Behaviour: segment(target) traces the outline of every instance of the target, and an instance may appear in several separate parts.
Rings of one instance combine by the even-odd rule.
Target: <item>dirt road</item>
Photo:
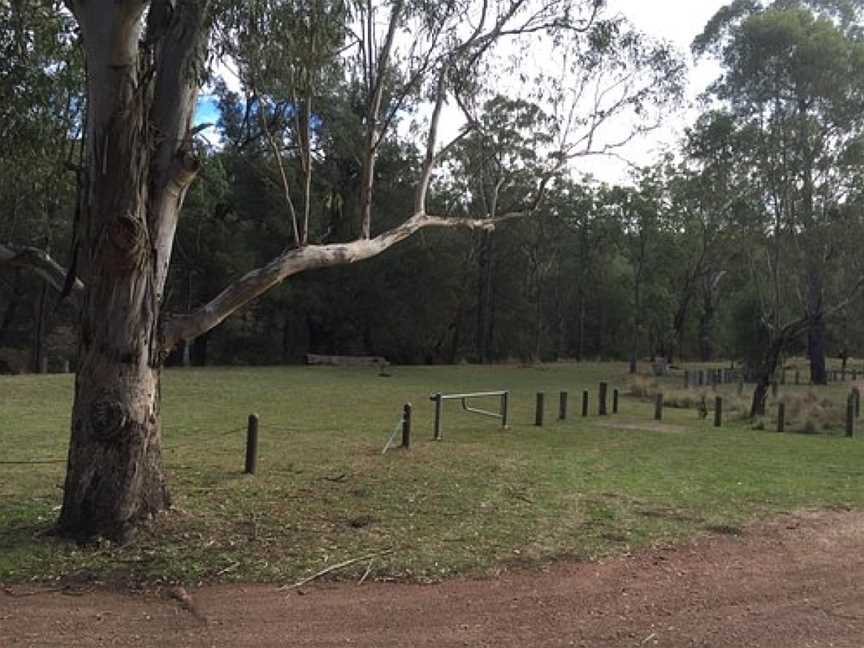
[[[132,595],[100,590],[76,596],[44,591],[33,595],[21,585],[0,593],[0,647],[16,646],[191,646],[243,647],[282,646],[442,647],[459,646],[518,647],[552,646],[623,647],[864,647],[864,514],[856,512],[800,513],[746,529],[741,536],[714,534],[674,548],[658,548],[601,562],[556,564],[541,572],[510,573],[489,581],[455,580],[436,585],[400,585],[379,583],[306,586],[301,592],[279,592],[272,586],[212,586],[191,592],[191,606],[164,592]]]

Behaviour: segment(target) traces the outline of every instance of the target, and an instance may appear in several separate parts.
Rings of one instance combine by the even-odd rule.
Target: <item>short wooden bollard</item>
[[[403,406],[402,427],[402,448],[410,449],[411,443],[411,425],[412,407],[411,403],[407,403]]]
[[[777,432],[783,433],[785,430],[785,404],[781,402],[782,403],[778,403],[777,418]]]
[[[851,392],[847,399],[846,420],[846,437],[853,437],[854,435],[855,402],[855,397]]]
[[[613,391],[612,411],[613,415],[618,413],[619,405],[619,391],[616,387]]]
[[[501,397],[501,407],[502,427],[506,429],[509,427],[509,392],[505,391]]]
[[[542,392],[538,392],[536,396],[535,426],[543,426],[544,422],[544,406],[545,394]]]
[[[855,418],[860,418],[860,406],[861,396],[860,391],[856,386],[852,390],[852,394],[855,400]]]
[[[721,427],[722,423],[722,397],[718,396],[715,398],[714,427]]]
[[[442,440],[442,428],[443,406],[443,402],[441,393],[437,393],[430,398],[435,402],[434,424],[433,435],[434,440],[438,441]]]
[[[662,420],[663,400],[663,393],[657,393],[655,399],[655,407],[654,420]]]
[[[249,415],[248,419],[245,464],[245,474],[255,474],[257,463],[257,449],[258,435],[259,419],[258,415],[253,413]]]
[[[603,416],[607,415],[607,398],[608,384],[605,382],[600,382],[598,392],[598,415]]]
[[[690,387],[690,378],[689,371],[685,369],[684,372],[684,387],[685,389]]]
[[[568,412],[568,392],[562,390],[559,395],[559,420],[566,420]]]
[[[588,390],[584,390],[582,396],[582,417],[587,417],[588,415],[589,394]]]
[[[795,385],[799,385],[800,383],[800,371],[796,370],[795,373],[795,377],[794,379]]]

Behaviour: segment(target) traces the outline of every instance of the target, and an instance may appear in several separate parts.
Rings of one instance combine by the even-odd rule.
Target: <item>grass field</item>
[[[64,463],[12,463],[64,459],[73,379],[67,375],[0,377],[0,581],[48,580],[71,577],[126,582],[226,580],[292,582],[342,561],[377,552],[391,552],[336,572],[338,578],[358,578],[371,566],[369,578],[433,580],[458,574],[487,575],[514,565],[531,565],[562,557],[591,558],[704,533],[733,533],[748,520],[800,508],[864,506],[864,441],[833,434],[780,434],[756,430],[739,419],[716,429],[688,409],[666,409],[662,423],[653,422],[650,402],[623,396],[619,416],[596,417],[596,384],[603,379],[625,390],[624,364],[585,364],[533,367],[394,367],[390,377],[377,377],[375,370],[295,367],[175,370],[165,372],[163,418],[164,454],[175,505],[129,546],[75,546],[46,536],[61,503]],[[432,392],[501,389],[512,390],[512,426],[504,431],[493,420],[465,414],[452,402],[446,406],[444,442],[432,442]],[[381,453],[406,400],[414,403],[414,448]],[[262,417],[257,476],[242,475],[246,416],[252,411]],[[547,424],[534,427],[534,393],[547,393]],[[570,391],[571,419],[556,422],[558,390]],[[591,388],[591,416],[579,417],[582,388]],[[841,402],[849,385],[825,388],[825,396]]]

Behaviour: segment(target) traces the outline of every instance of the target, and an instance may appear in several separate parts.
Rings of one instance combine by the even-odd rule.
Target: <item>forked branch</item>
[[[512,211],[492,219],[452,218],[418,212],[400,225],[370,239],[358,239],[350,242],[324,245],[310,245],[303,248],[289,250],[258,269],[252,270],[229,286],[208,303],[187,315],[174,315],[165,321],[162,328],[162,352],[167,353],[182,340],[193,339],[212,329],[240,308],[291,276],[309,270],[356,263],[378,255],[424,228],[443,228],[492,229],[502,222],[529,215],[530,211]]]

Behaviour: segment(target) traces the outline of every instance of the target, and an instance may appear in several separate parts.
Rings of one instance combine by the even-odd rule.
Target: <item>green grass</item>
[[[389,378],[378,377],[373,369],[293,368],[175,370],[164,373],[163,452],[175,506],[128,546],[77,546],[47,537],[61,502],[64,464],[0,464],[0,582],[78,577],[124,582],[227,580],[292,582],[332,564],[377,551],[393,550],[373,562],[370,577],[428,581],[459,574],[484,575],[512,565],[531,565],[562,557],[591,558],[707,532],[730,532],[753,519],[800,508],[864,506],[864,441],[832,435],[779,434],[754,430],[745,422],[731,422],[718,430],[686,409],[667,409],[661,424],[652,421],[652,404],[623,396],[618,417],[596,417],[596,383],[605,379],[624,390],[625,366],[618,363],[536,367],[394,367]],[[69,376],[0,377],[0,462],[64,458],[73,379]],[[504,432],[493,420],[465,414],[452,402],[446,405],[443,443],[433,442],[431,392],[500,389],[512,390],[512,427]],[[406,400],[414,403],[414,448],[380,454]],[[262,417],[257,476],[242,475],[245,418],[253,410]],[[534,393],[547,392],[547,425],[541,429],[533,425]],[[570,391],[571,419],[563,423],[554,421],[559,389]],[[582,388],[591,388],[591,417],[579,418]],[[339,578],[359,578],[369,564],[364,561],[337,573]],[[824,392],[841,401],[848,387],[832,386]]]

